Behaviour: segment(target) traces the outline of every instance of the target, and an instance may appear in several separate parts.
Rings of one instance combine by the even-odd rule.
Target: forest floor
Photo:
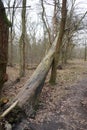
[[[39,107],[34,118],[30,118],[24,119],[20,123],[20,125],[19,125],[14,128],[14,130],[87,130],[87,62],[85,62],[81,60],[76,60],[72,61],[69,61],[67,65],[63,66],[63,68],[62,70],[58,70],[57,83],[56,85],[52,86],[50,85],[48,81],[50,73],[48,74],[47,79],[41,94],[40,99]],[[26,76],[21,79],[20,82],[12,84],[14,80],[18,77],[18,68],[16,67],[14,68],[8,67],[9,80],[8,81],[4,86],[2,93],[2,96],[5,97],[9,98],[11,100],[20,90],[24,85],[25,84],[27,79],[30,77],[34,70],[27,70],[26,72]]]

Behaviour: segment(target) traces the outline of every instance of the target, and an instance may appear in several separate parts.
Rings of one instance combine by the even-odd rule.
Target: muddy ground
[[[13,124],[13,130],[87,130],[87,62],[82,61],[78,60],[79,61],[70,61],[65,67],[64,65],[62,70],[58,70],[57,84],[55,86],[51,86],[48,82],[49,76],[48,76],[45,84],[41,94],[40,99],[39,107],[35,115],[29,118],[30,117],[23,118],[19,124]],[[11,86],[10,83],[13,79],[12,78],[12,72],[14,75],[14,79],[16,78],[18,73],[16,68],[12,69],[13,68],[8,68],[9,76],[9,78],[11,74],[11,77],[8,82],[9,83],[6,83],[3,89],[2,96],[4,96],[10,99],[11,100],[22,88],[28,78],[34,72],[28,70],[25,77],[21,79],[21,81]]]

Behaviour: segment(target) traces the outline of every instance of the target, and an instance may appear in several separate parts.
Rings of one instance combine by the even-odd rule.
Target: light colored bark
[[[25,39],[26,35],[25,37],[26,33],[26,7],[25,9],[26,5],[26,0],[23,0],[22,7],[23,7],[22,10],[22,15],[21,13],[22,17],[21,15],[22,19],[22,31],[19,43],[20,51],[20,74],[19,72],[20,77],[23,77],[25,74]]]

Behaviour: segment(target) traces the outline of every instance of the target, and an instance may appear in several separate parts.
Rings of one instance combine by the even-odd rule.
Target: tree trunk
[[[20,49],[20,77],[23,77],[25,74],[25,42],[26,28],[26,7],[25,9],[26,5],[26,0],[23,0],[22,7],[23,7],[22,12],[22,34],[21,35],[19,44],[21,45],[19,45]]]
[[[29,110],[30,106],[31,108],[35,102],[36,99],[40,93],[44,84],[44,83],[46,76],[48,73],[52,63],[55,50],[58,37],[57,37],[54,42],[51,48],[48,53],[39,65],[36,70],[31,77],[27,82],[23,88],[15,98],[14,101],[17,101],[18,99],[18,106],[22,108],[26,113],[29,112],[28,114],[28,116],[30,112]]]
[[[7,79],[6,69],[8,56],[8,39],[9,31],[9,27],[11,24],[8,20],[6,16],[6,15],[5,11],[4,6],[1,0],[0,1],[0,90],[2,88],[4,83]]]
[[[9,26],[11,26],[11,24],[8,20],[6,16],[5,9],[3,4],[1,0],[0,1],[0,93],[1,91],[1,90],[5,81],[7,81],[8,77],[8,75],[6,74],[6,70],[8,55],[8,40],[9,30]],[[0,130],[4,130],[3,124],[0,119]]]
[[[14,99],[13,101],[8,104],[9,107],[12,103],[12,106],[18,107],[24,111],[28,116],[32,113],[33,108],[37,102],[38,95],[40,94],[44,84],[44,82],[51,66],[52,64],[53,59],[56,48],[56,44],[57,42],[58,36],[57,36],[50,49],[48,53],[39,65],[36,70],[31,77],[24,86],[18,94]],[[11,109],[9,109],[0,117],[3,117],[9,113]],[[13,105],[14,103],[15,101],[15,105]],[[12,108],[13,110],[13,107]]]
[[[67,61],[69,56],[67,55],[69,55],[70,45],[71,44],[70,41],[71,39],[69,37],[69,32],[68,32],[66,45],[64,57],[64,64],[67,64]]]
[[[54,41],[49,51],[48,52],[48,53],[39,65],[36,70],[31,77],[27,82],[22,89],[14,99],[11,103],[9,103],[10,105],[13,104],[12,106],[21,108],[28,116],[32,113],[33,106],[34,106],[37,100],[36,100],[42,89],[44,84],[44,82],[51,66],[52,66],[53,61],[55,54],[54,56],[55,52],[55,51],[59,51],[56,49],[60,47],[59,45],[61,44],[58,44],[60,40],[61,43],[62,36],[60,35],[64,35],[63,34],[65,23],[62,28],[61,27],[62,31],[59,33],[61,34],[57,33],[57,36]],[[12,109],[9,109],[3,113],[1,117],[3,117],[7,114],[5,113],[9,114],[7,113]],[[65,22],[64,19],[65,21],[65,16],[66,16],[65,14],[62,20],[62,22],[64,21]],[[65,7],[65,2],[64,5]],[[14,104],[15,101],[15,106]],[[62,23],[60,23],[62,24],[64,24]],[[13,107],[12,108],[13,110]]]
[[[14,0],[13,5],[12,15],[11,22],[12,24],[10,32],[11,32],[10,35],[10,58],[9,63],[12,68],[13,64],[13,38],[14,40],[13,31],[14,19],[15,14],[15,10],[16,0]]]
[[[54,5],[54,9],[53,13],[52,22],[53,27],[52,28],[52,40],[53,42],[57,34],[58,30],[58,21],[57,17],[58,11],[58,7],[59,1],[57,0],[53,0]],[[58,2],[58,3],[57,4],[57,2]]]
[[[85,42],[85,47],[84,56],[84,60],[85,62],[87,58],[86,57],[86,52],[87,54],[86,49],[87,51],[86,46],[86,39]]]
[[[59,59],[61,47],[62,47],[62,42],[65,30],[64,32],[65,28],[65,27],[67,12],[66,14],[67,11],[66,6],[67,0],[62,0],[62,8],[61,12],[62,16],[60,26],[59,32],[59,36],[57,42],[55,54],[52,66],[52,68],[55,68],[53,69],[52,69],[51,73],[50,82],[51,84],[55,84],[56,82],[57,71],[57,67]]]

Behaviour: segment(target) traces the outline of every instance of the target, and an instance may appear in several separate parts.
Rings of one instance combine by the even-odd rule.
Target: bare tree
[[[25,9],[26,5],[26,0],[23,0],[22,5],[23,9],[22,7],[22,12],[21,16],[22,20],[22,31],[19,43],[20,49],[20,77],[23,77],[25,74],[25,43],[26,29],[26,7]]]
[[[59,0],[53,0],[54,7],[52,21],[53,26],[52,31],[52,38],[53,36],[52,40],[52,42],[55,38],[57,34],[58,30],[58,17],[59,13],[60,9],[59,11],[60,7],[59,9],[60,5]]]
[[[13,2],[13,10],[12,11],[11,23],[12,23],[11,30],[10,30],[10,60],[9,61],[10,66],[13,66],[13,39],[14,39],[14,36],[13,35],[14,16],[15,16],[15,11],[16,11],[15,5],[16,5],[16,0],[14,0],[14,2]],[[9,6],[8,8],[10,8]],[[11,2],[9,1],[9,2]],[[10,6],[10,5],[9,5]]]
[[[59,59],[60,54],[60,50],[62,46],[62,42],[65,31],[65,26],[67,14],[67,10],[66,3],[67,5],[67,0],[62,0],[62,7],[61,14],[62,16],[60,26],[59,32],[59,36],[57,42],[55,54],[52,67],[51,75],[50,82],[51,84],[55,84],[56,80],[57,72],[57,67]]]
[[[47,51],[51,45],[52,44],[51,41],[51,31],[50,33],[51,30],[48,23],[46,14],[44,4],[44,0],[41,0],[42,13],[42,17],[43,23],[46,29],[48,36],[48,40],[49,42],[47,46],[46,51],[47,53]],[[45,33],[46,33],[46,32],[45,31]]]

